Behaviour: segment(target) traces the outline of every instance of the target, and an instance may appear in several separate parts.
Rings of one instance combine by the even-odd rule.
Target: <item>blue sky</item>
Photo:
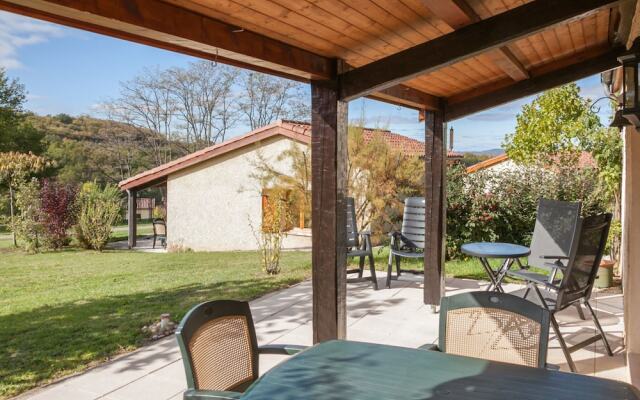
[[[8,13],[0,12],[0,67],[5,67],[11,77],[16,77],[27,86],[29,94],[27,108],[39,114],[67,113],[72,115],[95,114],[95,106],[104,100],[117,96],[120,82],[131,79],[148,67],[161,67],[183,66],[196,59],[187,56],[35,20]],[[476,151],[500,147],[505,135],[513,131],[515,124],[515,116],[523,104],[532,100],[527,98],[452,122],[455,132],[455,149],[459,151]],[[418,112],[370,100],[356,100],[350,104],[349,114],[351,119],[359,119],[363,114],[368,126],[389,128],[396,132],[418,139],[424,140],[424,125],[418,121]],[[595,99],[604,95],[597,75],[578,81],[584,96]],[[609,117],[605,101],[601,103],[605,105],[601,114],[604,123]],[[246,132],[246,127],[238,126],[233,133],[240,134]]]

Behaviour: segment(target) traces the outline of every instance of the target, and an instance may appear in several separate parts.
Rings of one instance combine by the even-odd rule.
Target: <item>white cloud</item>
[[[0,67],[8,69],[15,69],[23,67],[18,57],[18,50],[22,47],[46,42],[53,38],[61,37],[64,33],[63,29],[57,26],[52,24],[5,12],[0,11]]]

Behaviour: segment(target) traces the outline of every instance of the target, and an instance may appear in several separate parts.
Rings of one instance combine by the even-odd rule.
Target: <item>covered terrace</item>
[[[0,9],[203,58],[310,83],[312,100],[313,229],[312,330],[314,343],[347,336],[345,214],[348,102],[364,96],[422,111],[425,125],[425,190],[427,207],[424,287],[422,301],[427,305],[437,306],[445,292],[444,277],[446,122],[619,66],[618,59],[637,36],[636,0],[359,0],[350,1],[328,0],[291,1],[287,0],[0,0]],[[632,127],[624,131],[626,142],[623,266],[625,283],[625,341],[631,368],[640,350],[640,314],[631,310],[640,295],[640,269],[637,265],[640,203],[632,201],[639,172],[640,138]]]

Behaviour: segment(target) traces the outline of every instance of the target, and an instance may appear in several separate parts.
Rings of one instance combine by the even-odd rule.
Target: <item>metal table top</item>
[[[525,257],[530,254],[530,249],[527,247],[515,244],[495,242],[475,242],[473,243],[468,243],[461,246],[462,253],[475,257],[488,258],[516,258]]]

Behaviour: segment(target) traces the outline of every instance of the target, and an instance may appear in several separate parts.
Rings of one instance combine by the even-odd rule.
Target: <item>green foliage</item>
[[[102,251],[107,243],[110,236],[112,227],[118,219],[120,215],[122,202],[119,189],[114,185],[107,185],[102,189],[95,183],[85,183],[79,192],[77,198],[78,218],[76,228],[76,238],[81,245],[86,248]]]
[[[576,153],[584,150],[584,144],[601,126],[598,116],[590,108],[590,101],[581,97],[579,93],[580,89],[574,82],[545,92],[534,99],[532,103],[524,105],[521,112],[517,116],[516,132],[506,136],[504,146],[509,157],[516,162],[527,165],[531,165],[540,162],[551,164],[565,158],[575,158]]]
[[[588,169],[576,170],[565,168],[558,171],[552,171],[537,167],[521,168],[496,174],[489,171],[483,171],[473,174],[468,174],[460,167],[450,169],[448,173],[447,202],[447,257],[454,258],[460,256],[459,249],[462,244],[473,241],[497,241],[529,245],[535,222],[538,201],[540,197],[569,201],[581,201],[583,205],[583,215],[592,215],[605,212],[608,204],[604,201],[598,181],[593,179],[593,171]]]
[[[4,69],[0,68],[0,152],[8,152],[10,151],[39,153],[43,151],[41,141],[43,134],[39,131],[33,128],[25,119],[26,115],[23,108],[26,98],[26,91],[24,86],[15,79],[9,79]]]
[[[38,251],[40,246],[40,240],[44,231],[41,222],[40,199],[40,188],[37,180],[33,179],[29,181],[21,182],[17,187],[15,197],[15,201],[19,214],[15,216],[11,224],[13,232],[15,233],[18,240],[18,244],[26,251],[34,253]]]

